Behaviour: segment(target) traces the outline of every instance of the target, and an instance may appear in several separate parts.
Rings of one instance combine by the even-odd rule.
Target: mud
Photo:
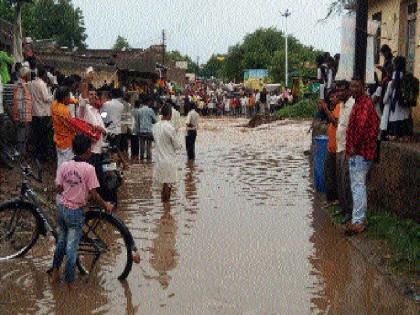
[[[304,122],[284,124],[280,121],[250,129],[241,126],[247,122],[241,119],[203,121],[197,140],[197,161],[192,164],[186,163],[186,155],[183,151],[179,159],[179,181],[169,209],[163,207],[160,201],[160,189],[153,184],[153,164],[135,164],[128,170],[120,208],[116,214],[129,225],[140,251],[142,262],[134,267],[126,282],[109,279],[104,271],[85,279],[77,279],[75,292],[69,293],[63,285],[51,286],[45,272],[51,264],[53,247],[48,239],[42,239],[25,258],[0,264],[0,314],[28,313],[33,314],[80,314],[84,313],[107,314],[418,314],[418,308],[412,301],[400,295],[387,278],[380,274],[343,236],[333,225],[314,197],[309,172],[309,164],[304,152],[310,148],[311,137],[307,132],[311,123]]]

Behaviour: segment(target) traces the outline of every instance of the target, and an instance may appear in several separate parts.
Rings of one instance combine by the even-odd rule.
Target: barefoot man
[[[156,145],[156,164],[154,177],[157,182],[163,185],[161,197],[163,203],[169,202],[172,188],[172,186],[176,181],[177,174],[176,155],[176,151],[180,149],[181,146],[177,138],[176,130],[175,129],[170,122],[172,114],[172,109],[169,104],[165,104],[161,110],[162,119],[153,126],[153,135]]]

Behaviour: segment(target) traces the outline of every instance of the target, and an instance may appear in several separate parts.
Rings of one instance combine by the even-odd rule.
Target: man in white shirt
[[[46,69],[39,67],[38,70],[38,76],[31,84],[32,108],[32,122],[33,142],[35,145],[35,158],[42,162],[46,161],[49,143],[49,135],[52,129],[51,114],[51,108],[53,97],[49,92],[47,84],[48,79]]]
[[[186,143],[186,148],[187,152],[188,160],[195,160],[195,145],[197,134],[198,125],[199,119],[199,115],[196,111],[195,109],[195,105],[193,105],[187,116],[186,123],[187,128]]]
[[[154,169],[154,180],[158,183],[163,185],[161,195],[161,199],[164,204],[170,201],[172,185],[176,183],[177,178],[177,174],[176,151],[181,148],[177,138],[175,129],[170,122],[172,113],[171,105],[166,104],[161,108],[162,119],[153,125],[152,131],[154,140],[156,144],[156,166]]]
[[[179,112],[175,109],[174,104],[171,104],[172,112],[171,120],[170,121],[173,126],[178,134],[179,131],[181,127],[181,117]]]
[[[91,150],[92,154],[90,159],[90,163],[95,167],[97,178],[101,181],[103,177],[102,172],[103,174],[101,160],[102,149],[104,144],[103,139],[103,133],[106,133],[106,129],[102,118],[100,112],[100,104],[97,100],[96,90],[90,87],[88,92],[89,98],[84,110],[84,115],[83,119],[90,124],[97,130],[101,132],[101,135],[98,141],[92,143]]]
[[[123,103],[119,100],[122,94],[121,90],[114,88],[111,92],[111,100],[103,104],[101,112],[106,112],[108,116],[104,119],[104,123],[109,125],[107,128],[108,133],[112,136],[110,141],[112,146],[116,146],[120,151],[121,147],[121,127],[122,115],[124,111],[124,107]]]
[[[336,158],[337,180],[338,185],[337,190],[341,209],[340,213],[345,215],[342,223],[345,223],[352,218],[352,195],[350,185],[349,165],[345,150],[346,146],[346,133],[349,120],[355,100],[351,95],[348,81],[337,81],[336,85],[337,95],[341,100],[340,111],[336,133],[336,143],[337,153]]]

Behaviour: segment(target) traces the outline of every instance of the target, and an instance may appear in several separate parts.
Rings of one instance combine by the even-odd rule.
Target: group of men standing
[[[340,207],[336,214],[342,214],[344,217],[342,223],[347,223],[347,232],[351,234],[363,232],[367,226],[367,188],[366,184],[368,172],[377,156],[378,150],[379,119],[371,98],[366,94],[363,82],[355,77],[350,83],[346,81],[338,81],[330,93],[329,100],[331,104],[330,108],[324,107],[324,111],[327,115],[329,123],[327,132],[328,136],[328,152],[325,165],[327,203],[339,203]]]

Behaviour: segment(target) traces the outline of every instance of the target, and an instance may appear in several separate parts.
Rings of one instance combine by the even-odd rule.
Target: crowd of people
[[[23,158],[38,162],[39,165],[56,162],[57,212],[59,231],[57,246],[54,254],[52,279],[57,280],[64,255],[67,255],[65,281],[69,284],[73,283],[76,255],[84,221],[84,208],[90,198],[110,213],[115,207],[109,203],[99,194],[102,169],[101,158],[105,144],[105,136],[110,148],[116,148],[120,160],[125,164],[130,156],[132,163],[138,163],[145,159],[151,163],[152,157],[151,142],[155,141],[155,181],[162,186],[162,203],[170,202],[171,190],[177,178],[177,160],[176,153],[181,147],[180,140],[182,123],[180,114],[171,101],[164,98],[162,94],[144,93],[135,97],[133,107],[127,94],[122,89],[108,85],[96,89],[92,83],[95,73],[92,67],[87,68],[83,76],[73,75],[63,77],[40,65],[34,68],[27,64],[15,64],[15,70],[7,80],[11,81],[1,85],[1,125],[9,117],[12,121],[15,132],[12,141]],[[195,104],[191,102],[186,109],[185,138],[188,160],[195,160],[195,144],[199,119]],[[5,144],[2,136],[2,146]]]
[[[407,141],[412,133],[411,107],[417,104],[419,81],[406,71],[405,58],[400,56],[394,58],[390,49],[387,45],[383,45],[380,50],[384,58],[384,64],[377,67],[381,74],[381,79],[374,84],[366,86],[360,78],[353,78],[352,82],[341,80],[335,80],[334,59],[328,55],[320,56],[319,61],[320,68],[318,72],[321,85],[320,94],[318,120],[326,125],[328,138],[327,156],[325,162],[326,206],[339,205],[337,213],[343,215],[342,223],[347,225],[347,232],[351,234],[363,232],[367,226],[367,175],[373,163],[379,159],[379,150],[381,141]],[[411,88],[409,93],[403,89]]]

